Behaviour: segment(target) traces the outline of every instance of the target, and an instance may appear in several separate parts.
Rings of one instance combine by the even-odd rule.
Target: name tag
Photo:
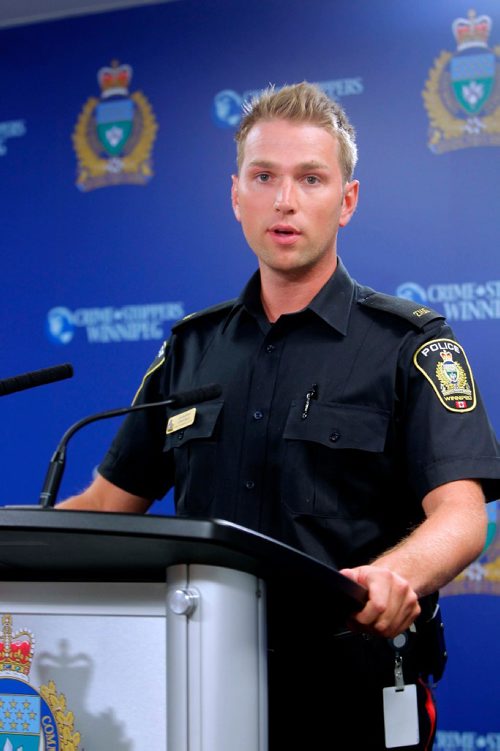
[[[185,428],[193,424],[195,420],[196,412],[196,408],[192,408],[184,412],[171,417],[168,421],[166,429],[166,434],[170,434]]]

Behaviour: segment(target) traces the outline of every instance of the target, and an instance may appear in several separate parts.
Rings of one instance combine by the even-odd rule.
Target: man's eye
[[[307,183],[311,185],[316,184],[319,182],[319,178],[316,176],[312,175],[308,175],[305,179]]]
[[[264,183],[265,182],[269,181],[270,177],[271,176],[267,173],[262,173],[258,175],[257,176],[257,180]]]

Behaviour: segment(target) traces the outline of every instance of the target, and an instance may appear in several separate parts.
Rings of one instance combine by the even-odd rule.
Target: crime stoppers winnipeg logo
[[[151,106],[144,94],[139,91],[128,94],[133,72],[131,66],[113,61],[110,67],[104,67],[99,70],[97,76],[101,92],[100,98],[89,97],[81,112],[73,134],[73,141],[78,160],[77,186],[83,191],[120,184],[146,184],[153,176],[151,154],[158,126]]]
[[[185,315],[184,305],[181,301],[152,304],[115,306],[70,309],[65,306],[58,306],[48,310],[45,327],[47,336],[52,343],[59,345],[69,345],[79,330],[85,333],[88,344],[108,344],[124,342],[151,341],[160,341],[167,337],[167,323],[178,320]]]
[[[500,280],[488,280],[486,281],[467,281],[459,283],[434,283],[426,287],[413,281],[402,282],[397,288],[395,294],[399,297],[405,298],[426,305],[443,312],[448,321],[467,321],[500,320]]]
[[[488,42],[492,27],[492,19],[486,15],[478,15],[472,9],[466,18],[456,18],[451,25],[457,46],[455,53],[442,50],[430,72],[422,94],[429,118],[429,149],[437,154],[458,149],[479,146],[500,146],[500,44],[490,50]]]
[[[2,618],[2,630],[0,634],[0,751],[39,751],[43,749],[54,751],[78,751],[80,740],[80,733],[73,730],[74,720],[73,713],[68,710],[64,694],[58,694],[53,680],[37,689],[29,684],[29,675],[34,652],[34,635],[28,630],[24,629],[13,632],[12,616],[6,613]]]

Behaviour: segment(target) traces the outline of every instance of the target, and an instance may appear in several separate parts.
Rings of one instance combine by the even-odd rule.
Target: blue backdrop
[[[3,467],[0,503],[36,503],[49,458],[65,428],[84,415],[128,403],[174,319],[237,294],[256,265],[229,207],[230,176],[235,164],[233,136],[243,98],[272,82],[279,85],[305,79],[317,82],[342,102],[359,132],[361,198],[357,215],[340,236],[339,251],[351,273],[360,281],[389,293],[412,297],[446,313],[466,349],[496,431],[500,433],[499,372],[500,269],[498,265],[500,106],[500,8],[496,0],[481,0],[470,15],[470,0],[435,0],[417,3],[387,0],[352,3],[347,0],[188,0],[0,31],[1,98],[0,115],[1,235],[2,239],[1,378],[70,360],[75,367],[73,380],[5,397],[0,403]],[[441,720],[435,749],[500,749],[497,627],[500,605],[500,548],[495,504],[491,505],[488,545],[480,559],[443,592],[450,657],[447,674],[438,688]],[[118,423],[109,421],[86,428],[70,444],[61,498],[86,486]],[[153,509],[154,513],[172,513],[168,498]]]

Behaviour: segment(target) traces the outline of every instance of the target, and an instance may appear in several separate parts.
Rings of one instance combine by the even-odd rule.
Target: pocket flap
[[[390,419],[390,413],[363,405],[325,404],[318,402],[312,402],[306,419],[302,419],[302,404],[294,401],[291,406],[284,431],[284,438],[290,440],[315,442],[334,449],[356,449],[374,452],[382,452],[384,448]]]
[[[164,451],[181,446],[191,440],[211,438],[215,431],[219,415],[222,409],[223,401],[212,401],[202,403],[178,410],[168,410],[167,423],[169,419],[181,416],[185,413],[194,408],[196,410],[193,422],[185,427],[182,427],[166,435],[164,447]]]

